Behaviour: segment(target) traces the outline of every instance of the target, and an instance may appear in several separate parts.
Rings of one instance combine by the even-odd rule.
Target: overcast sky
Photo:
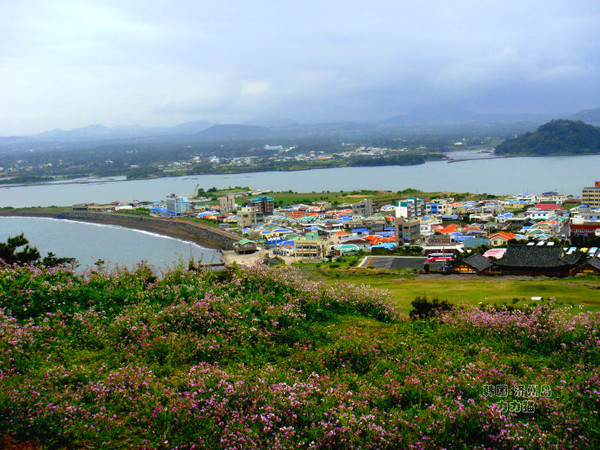
[[[69,129],[96,123],[112,126],[122,124],[171,125],[199,118],[221,123],[242,122],[263,116],[289,118],[304,122],[383,119],[422,105],[456,103],[480,112],[571,112],[600,106],[600,0],[393,0],[389,1],[339,0],[216,0],[212,1],[150,0],[59,1],[47,0],[3,0],[0,21],[0,135],[29,134],[55,128]]]

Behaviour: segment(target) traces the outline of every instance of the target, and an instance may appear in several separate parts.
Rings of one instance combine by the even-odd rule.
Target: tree
[[[7,264],[14,264],[16,263],[20,265],[37,262],[41,256],[37,248],[29,246],[29,241],[25,238],[23,233],[17,236],[8,238],[6,243],[0,243],[0,258]],[[21,250],[17,251],[20,247],[25,247]]]
[[[47,267],[52,267],[65,264],[76,264],[75,258],[67,257],[57,257],[54,253],[50,252],[40,261],[41,256],[38,249],[29,245],[29,241],[25,238],[23,232],[19,235],[14,237],[9,237],[6,242],[0,242],[0,260],[7,264],[15,264],[19,265],[30,264],[34,264],[38,263]]]
[[[53,252],[49,252],[46,257],[43,258],[41,262],[42,265],[48,267],[55,267],[61,265],[68,264],[75,265],[77,262],[75,258],[69,257],[57,257]]]

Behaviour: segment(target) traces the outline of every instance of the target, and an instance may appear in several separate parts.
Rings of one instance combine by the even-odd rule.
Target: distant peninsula
[[[554,120],[542,125],[534,133],[526,133],[518,137],[504,141],[494,149],[497,156],[543,156],[576,155],[596,154],[600,153],[600,128],[585,123],[581,121],[565,120]]]

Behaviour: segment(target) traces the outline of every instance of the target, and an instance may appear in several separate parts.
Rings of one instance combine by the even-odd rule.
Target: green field
[[[412,301],[418,296],[432,298],[437,297],[441,300],[448,300],[454,303],[476,306],[480,303],[513,305],[513,299],[519,299],[519,304],[536,304],[541,302],[531,300],[531,297],[555,298],[557,303],[567,305],[572,304],[578,312],[581,304],[582,310],[600,311],[600,278],[592,276],[563,278],[533,277],[495,277],[464,275],[417,275],[407,271],[332,268],[322,267],[304,267],[303,269],[311,279],[318,279],[332,284],[342,282],[358,285],[364,284],[374,288],[388,290],[394,300],[408,312]]]
[[[396,192],[381,190],[359,190],[335,192],[320,192],[300,193],[291,191],[283,192],[274,192],[267,194],[273,197],[277,205],[284,206],[300,203],[308,204],[319,201],[328,201],[335,205],[340,204],[357,202],[367,198],[372,200],[376,206],[382,206],[388,203],[392,203],[411,196],[415,196],[426,199],[441,197],[453,197],[456,199],[463,199],[473,200],[494,197],[487,194],[456,193],[448,192],[426,192],[413,189],[407,189],[403,191]]]
[[[340,204],[357,202],[367,198],[372,200],[376,206],[380,206],[413,196],[428,200],[433,198],[452,197],[458,200],[477,200],[495,198],[497,197],[484,193],[479,194],[446,192],[425,192],[410,188],[402,191],[396,192],[384,190],[361,190],[343,191],[337,192],[333,191],[313,192],[278,191],[239,197],[235,200],[239,204],[246,204],[247,199],[261,195],[267,195],[274,198],[275,203],[277,207],[286,207],[291,205],[300,203],[307,204],[323,201],[330,202],[335,206]],[[237,193],[250,190],[250,187],[237,187],[233,188],[223,189],[210,188],[208,191],[199,193],[200,196],[207,195],[213,196],[214,199],[208,204],[218,204],[216,198],[227,193]]]

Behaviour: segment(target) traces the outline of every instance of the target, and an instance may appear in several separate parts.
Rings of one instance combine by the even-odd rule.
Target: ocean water
[[[8,237],[23,233],[33,247],[37,247],[43,257],[50,251],[58,257],[73,257],[78,259],[80,271],[93,265],[99,260],[103,260],[108,266],[123,265],[132,267],[144,260],[158,270],[182,263],[187,264],[191,257],[195,262],[214,263],[220,262],[220,253],[216,250],[206,248],[196,244],[148,232],[130,229],[112,225],[103,225],[45,218],[0,217],[0,241],[5,242]]]
[[[0,206],[26,207],[31,206],[66,206],[87,202],[106,203],[116,201],[130,202],[134,200],[163,200],[171,193],[189,197],[195,190],[196,185],[205,189],[213,187],[222,188],[241,186],[260,190],[310,192],[369,189],[397,191],[412,188],[428,191],[448,191],[512,195],[526,192],[536,194],[548,191],[554,191],[579,196],[583,187],[591,185],[599,179],[600,155],[554,157],[491,158],[477,152],[460,152],[461,157],[475,159],[452,163],[437,161],[415,166],[351,167],[288,172],[267,172],[176,177],[145,180],[107,182],[101,179],[97,182],[81,184],[60,184],[8,187],[0,187]]]

